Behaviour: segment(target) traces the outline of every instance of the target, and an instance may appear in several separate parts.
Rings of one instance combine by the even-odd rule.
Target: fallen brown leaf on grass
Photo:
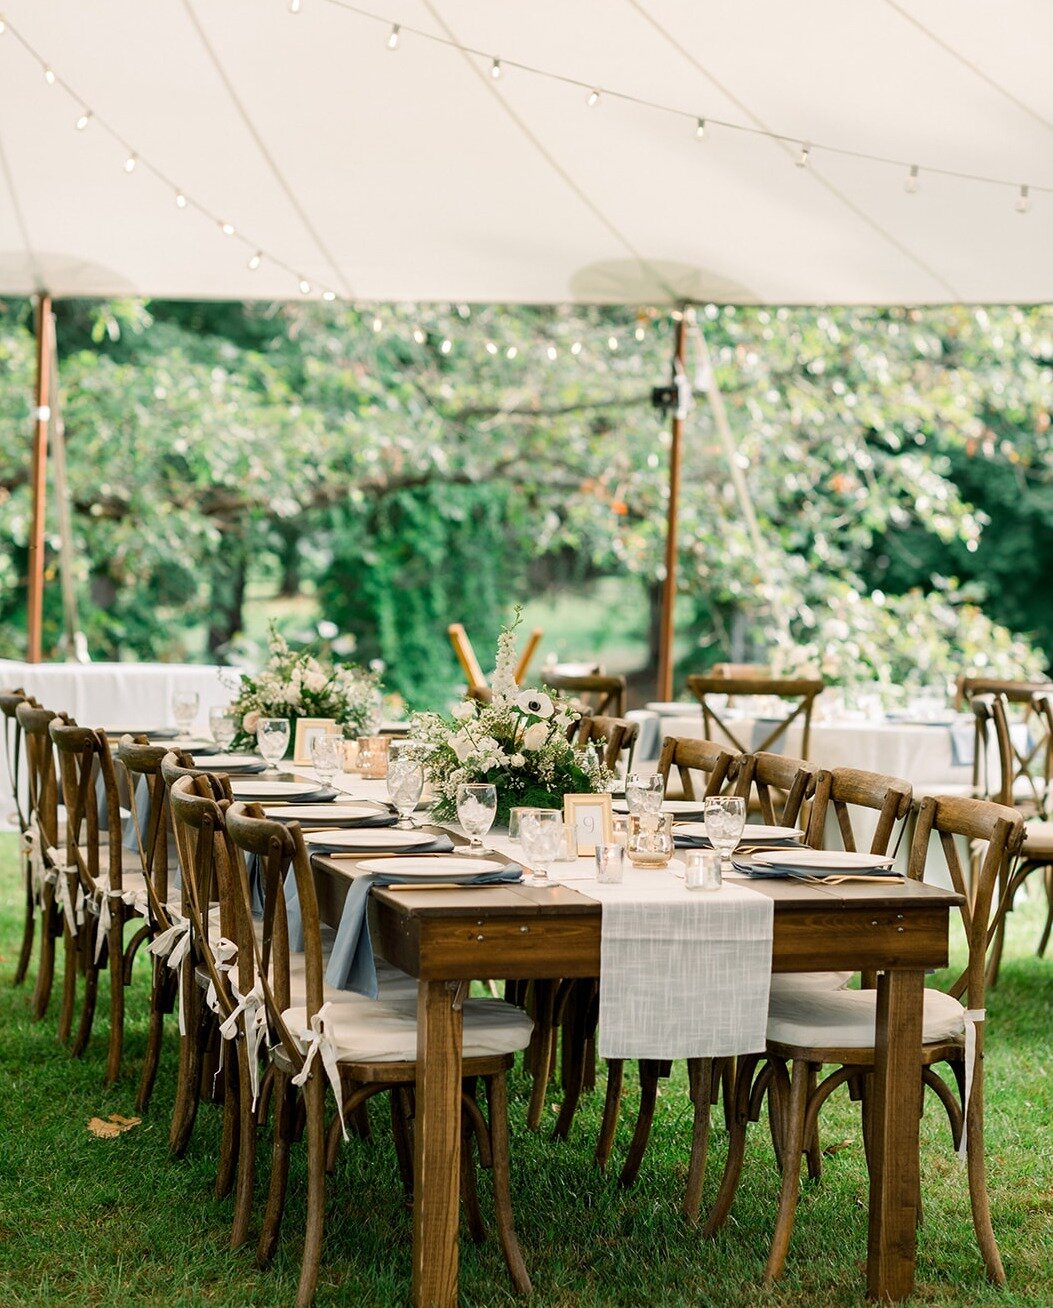
[[[96,1117],[92,1117],[87,1124],[87,1128],[95,1137],[103,1139],[111,1139],[131,1129],[140,1124],[142,1119],[138,1117],[127,1118],[120,1114],[114,1113],[106,1120]]]
[[[854,1139],[849,1138],[836,1143],[825,1146],[822,1151],[824,1156],[832,1156],[845,1149],[850,1148],[855,1144]]]

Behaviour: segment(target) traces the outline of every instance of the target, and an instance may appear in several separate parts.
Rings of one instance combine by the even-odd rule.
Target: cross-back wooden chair
[[[1046,680],[1000,679],[974,675],[962,675],[957,678],[954,701],[956,709],[967,708],[975,695],[1004,694],[1009,702],[1019,704],[1031,704],[1036,694],[1053,693],[1053,682]]]
[[[921,803],[911,845],[908,876],[923,881],[934,836],[952,886],[961,896],[960,914],[969,953],[964,971],[946,981],[946,989],[924,989],[923,1044],[917,1071],[919,1088],[932,1088],[948,1113],[954,1147],[965,1154],[973,1223],[989,1278],[1000,1285],[1005,1279],[990,1220],[985,1175],[983,1108],[983,1062],[986,968],[997,891],[1005,864],[1015,856],[1023,841],[1024,823],[1020,815],[1004,805],[964,797],[926,797]],[[775,1281],[783,1270],[794,1223],[803,1155],[816,1130],[817,1115],[831,1093],[841,1084],[853,1085],[862,1105],[864,1147],[870,1149],[872,1096],[869,1087],[875,1063],[874,1037],[878,992],[874,989],[829,991],[815,988],[771,1001],[766,1056],[781,1090],[777,1096],[782,1180],[778,1214],[765,1271],[765,1282]],[[729,1153],[729,1167],[706,1229],[711,1235],[730,1209],[741,1156]],[[970,877],[959,856],[958,841],[982,841],[987,847],[976,876]],[[764,1088],[759,1079],[736,1096],[736,1119],[741,1126],[752,1112],[750,1103]],[[956,1082],[953,1089],[934,1069],[946,1062]],[[817,1079],[824,1065],[836,1066],[821,1082]],[[752,1072],[744,1059],[739,1084]]]
[[[740,758],[736,774],[735,793],[746,799],[748,812],[759,812],[764,824],[794,827],[804,820],[805,804],[813,792],[818,768],[807,760],[769,752],[745,754]]]
[[[791,726],[799,722],[801,727],[800,757],[807,758],[809,752],[811,722],[815,700],[822,693],[825,684],[821,678],[795,678],[723,677],[692,675],[686,679],[686,688],[701,704],[703,715],[703,735],[709,739],[726,741],[741,753],[770,751],[786,744]],[[758,741],[743,741],[736,733],[736,725],[727,713],[734,696],[766,697],[785,702],[785,713],[772,723],[770,730]],[[716,696],[724,697],[720,708],[713,701]]]
[[[476,688],[487,688],[488,683],[463,624],[453,623],[446,629],[458,661],[465,676],[469,690]],[[515,674],[516,683],[522,684],[543,634],[542,629],[536,628],[531,631],[517,664]]]
[[[671,783],[672,770],[676,769],[682,796],[689,800],[700,799],[723,793],[737,774],[737,751],[712,741],[667,736],[663,743],[657,770],[663,778],[666,796],[675,793]]]
[[[1053,875],[1053,821],[1039,817],[1026,823],[1024,840],[1018,862],[1005,868],[999,894],[995,937],[989,961],[989,982],[993,987],[997,982],[1003,950],[1007,916],[1012,910],[1017,893],[1033,873],[1042,871],[1047,895],[1047,915],[1038,949],[1040,955],[1045,951],[1053,921],[1053,897],[1050,892]],[[989,744],[993,735],[997,763],[996,778],[989,797],[997,802],[1015,808],[1029,819],[1035,814],[1035,805],[1025,792],[1022,803],[1019,784],[1022,768],[1022,757],[1014,742],[1007,695],[1003,692],[974,694],[970,702],[978,723],[978,736]],[[1041,774],[1043,783],[1053,763],[1053,736],[1046,732],[1042,738]],[[1047,726],[1050,696],[1041,690],[1030,702],[1036,709],[1033,720]],[[1030,756],[1024,762],[1033,762]]]
[[[769,665],[754,663],[744,663],[722,662],[713,665],[708,672],[708,676],[723,678],[759,680],[771,679],[774,674]]]
[[[582,710],[597,716],[606,716],[624,718],[626,709],[627,691],[626,678],[622,675],[596,673],[591,675],[569,676],[550,671],[542,672],[541,683],[580,703]]]
[[[50,851],[60,849],[64,833],[59,820],[59,789],[54,747],[49,731],[52,720],[66,721],[65,717],[27,700],[16,707],[16,718],[24,737],[28,802],[27,822],[33,843],[28,852],[38,912],[40,944],[38,966],[31,1007],[34,1020],[42,1020],[47,1012],[54,981],[56,941],[62,938],[64,946],[63,992],[58,1021],[58,1038],[64,1043],[70,1036],[76,998],[76,980],[79,962],[79,942],[75,931],[70,932],[63,906],[67,894],[76,895],[75,883],[69,874],[59,874]],[[59,885],[64,878],[65,892]]]
[[[612,773],[617,773],[620,767],[623,773],[629,769],[639,730],[638,724],[619,717],[585,715],[575,725],[574,742],[579,749],[586,749],[590,744],[598,749],[601,760]]]
[[[260,809],[236,803],[226,813],[226,831],[235,849],[261,861],[264,902],[262,932],[245,934],[238,955],[251,949],[269,1030],[273,1033],[274,1101],[271,1186],[258,1253],[264,1262],[275,1248],[282,1218],[297,1095],[301,1086],[306,1113],[308,1190],[303,1265],[296,1303],[302,1306],[313,1302],[322,1251],[328,1142],[325,1115],[327,1088],[335,1094],[340,1122],[379,1093],[391,1093],[397,1155],[411,1185],[413,1172],[403,1109],[416,1081],[417,1016],[415,1000],[384,1002],[333,991],[324,984],[320,920],[315,882],[299,823],[286,825],[258,816]],[[484,1234],[476,1193],[471,1146],[475,1142],[482,1165],[492,1167],[497,1224],[508,1270],[516,1292],[529,1293],[531,1286],[514,1231],[509,1183],[506,1072],[529,1039],[530,1022],[519,1010],[494,999],[463,1001],[464,1062],[463,1067],[462,1190],[470,1231],[477,1240]],[[298,989],[289,939],[285,885],[290,868],[295,882],[303,931],[302,980]],[[244,934],[250,894],[243,858],[236,858],[242,910],[241,921]],[[489,1104],[489,1123],[475,1098],[475,1084],[483,1081]]]
[[[162,770],[163,759],[172,752],[177,766],[192,768],[191,756],[165,745],[151,745],[145,740],[124,736],[117,745],[116,760],[129,778],[133,827],[147,901],[152,972],[150,1016],[146,1050],[136,1101],[136,1110],[143,1113],[148,1109],[160,1060],[165,1015],[172,1013],[177,990],[177,971],[167,965],[177,941],[179,924],[188,920],[181,885],[167,785]],[[159,939],[164,941],[159,952],[152,945]]]
[[[985,765],[993,734],[997,769],[997,783],[991,788],[985,771],[977,771],[976,781],[981,794],[1024,811],[1025,817],[1037,816],[1042,819],[1050,817],[1049,782],[1053,742],[1042,706],[1053,692],[1052,687],[1029,694],[1017,687],[1011,694],[1003,690],[971,693],[968,701],[977,721],[977,760],[983,759]],[[1022,728],[1025,738],[1022,742],[1013,726]],[[1014,706],[1019,710],[1014,717]]]
[[[73,724],[53,720],[49,729],[58,757],[66,815],[65,865],[75,884],[74,920],[80,940],[80,965],[86,980],[79,1027],[71,1052],[77,1057],[86,1050],[94,1020],[100,974],[108,965],[110,980],[110,1026],[105,1083],[112,1084],[120,1075],[125,1019],[125,987],[130,983],[135,954],[149,935],[146,887],[133,853],[124,849],[121,840],[122,815],[117,775],[106,734]],[[126,946],[124,940],[126,923],[136,921],[138,928]],[[102,786],[102,800],[97,793],[97,784]],[[124,867],[126,853],[130,868]]]
[[[36,835],[30,825],[27,804],[22,801],[25,778],[24,731],[17,715],[17,707],[23,703],[34,703],[21,688],[0,693],[0,710],[4,718],[4,739],[6,766],[14,805],[14,816],[17,823],[21,842],[20,863],[24,885],[24,917],[22,938],[13,981],[17,987],[25,980],[32,954],[39,895],[39,854],[34,854]]]

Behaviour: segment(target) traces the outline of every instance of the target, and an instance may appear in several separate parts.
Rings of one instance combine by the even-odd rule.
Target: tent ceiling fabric
[[[1042,0],[993,5],[989,0],[755,0],[735,6],[710,0],[375,0],[368,15],[339,0],[303,0],[297,14],[279,0],[6,0],[0,47],[0,292],[211,298],[296,298],[300,279],[355,300],[538,302],[936,303],[1053,301],[1053,111],[1053,6]],[[715,125],[696,140],[696,116],[766,129],[814,145],[807,169],[793,166],[801,146]],[[579,83],[624,93],[683,114],[605,95],[591,108]],[[1000,180],[1003,184],[934,175],[927,165]],[[76,131],[80,108],[63,83],[93,110],[97,120]],[[905,160],[921,166],[918,193],[907,193]],[[181,210],[155,168],[194,200]],[[127,153],[106,124],[141,156],[133,173],[123,169]],[[893,163],[834,155],[823,146],[883,156]],[[412,28],[479,50],[479,55],[425,39]],[[1030,213],[1015,212],[1021,184],[1030,186]],[[55,70],[51,86],[22,38]],[[398,50],[387,48],[392,23],[403,25]],[[255,272],[246,263],[257,246],[266,254]],[[503,77],[490,77],[490,56],[502,59]],[[224,236],[215,218],[234,224],[236,235]]]

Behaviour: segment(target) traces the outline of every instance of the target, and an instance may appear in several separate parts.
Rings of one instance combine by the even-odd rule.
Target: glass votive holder
[[[719,890],[722,885],[721,860],[719,852],[712,850],[692,850],[687,853],[685,863],[685,887],[691,890]]]
[[[386,776],[389,746],[389,738],[382,736],[360,737],[359,744],[358,767],[361,776],[365,779],[382,779]]]
[[[598,844],[595,849],[596,875],[597,882],[601,884],[621,884],[623,880],[625,856],[625,849],[624,845],[617,843]]]
[[[623,846],[627,845],[629,833],[629,819],[628,815],[615,814],[612,819],[612,836],[613,842]]]
[[[668,865],[674,850],[671,814],[645,813],[631,814],[629,820],[629,832],[626,849],[630,861],[636,867],[664,867]]]
[[[344,739],[344,764],[343,771],[347,773],[358,773],[359,744],[357,740],[348,740]]]

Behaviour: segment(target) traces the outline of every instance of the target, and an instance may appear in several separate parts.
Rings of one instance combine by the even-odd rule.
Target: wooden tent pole
[[[678,552],[678,520],[682,451],[682,438],[686,407],[681,393],[678,398],[672,421],[669,466],[669,489],[665,546],[665,572],[663,587],[659,639],[657,694],[659,700],[671,700],[673,695],[674,623]],[[685,308],[676,322],[674,364],[677,375],[682,377],[685,367],[688,312]]]
[[[46,481],[50,412],[49,405],[51,356],[50,339],[52,328],[52,300],[49,292],[41,292],[38,298],[36,342],[37,349],[36,402],[34,417],[35,427],[31,466],[31,530],[28,549],[27,604],[27,662],[40,663],[42,655],[42,619],[45,545]]]

